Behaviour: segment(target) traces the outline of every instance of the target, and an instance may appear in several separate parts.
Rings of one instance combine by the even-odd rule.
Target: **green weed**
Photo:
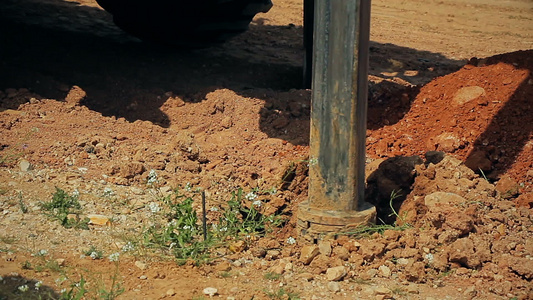
[[[257,195],[255,189],[245,195],[242,189],[233,192],[230,200],[219,208],[214,209],[219,216],[218,221],[211,222],[207,227],[207,220],[203,220],[198,214],[193,206],[194,201],[193,197],[200,194],[189,186],[185,189],[192,195],[187,196],[176,189],[172,195],[163,196],[157,192],[159,203],[150,203],[149,208],[154,215],[152,225],[144,228],[141,242],[143,246],[161,249],[170,253],[181,263],[191,259],[198,263],[210,260],[211,254],[211,249],[223,246],[233,239],[241,239],[265,235],[275,227],[279,226],[284,222],[277,216],[266,216],[261,213],[262,202],[256,199]],[[151,173],[147,183],[152,186],[157,184],[157,174]],[[206,222],[206,231],[204,236],[203,222]],[[158,216],[164,216],[163,220],[158,219]],[[245,206],[245,202],[249,202],[249,206]]]
[[[18,195],[18,200],[20,201],[18,201],[20,209],[21,209],[22,213],[27,213],[28,211],[28,209],[24,201],[22,196],[22,192],[19,192]]]
[[[102,259],[103,257],[103,251],[96,249],[96,247],[92,246],[88,250],[84,252],[84,255],[87,256],[91,257],[94,260],[98,259]]]
[[[270,272],[266,273],[265,272],[264,279],[269,280],[277,280],[281,278],[281,274]]]
[[[264,291],[267,296],[268,297],[272,299],[279,299],[294,300],[298,300],[300,299],[298,295],[298,294],[286,291],[284,288],[281,288],[276,291]]]
[[[341,234],[353,236],[356,238],[368,237],[375,233],[381,234],[387,230],[395,230],[402,231],[411,228],[413,226],[405,221],[405,216],[400,216],[396,211],[393,206],[393,201],[400,196],[401,196],[400,191],[392,191],[390,196],[389,205],[392,211],[391,216],[393,215],[396,216],[396,221],[394,225],[383,224],[381,225],[376,224],[366,225],[362,225],[350,230],[341,233]],[[398,225],[398,220],[402,221],[402,225]]]
[[[70,195],[66,192],[60,188],[56,187],[56,191],[53,195],[52,201],[43,203],[42,202],[41,207],[49,213],[45,213],[50,217],[59,221],[64,228],[88,229],[89,218],[80,219],[79,214],[80,216],[81,206],[78,200],[78,195],[76,194]],[[74,218],[68,215],[74,215]]]

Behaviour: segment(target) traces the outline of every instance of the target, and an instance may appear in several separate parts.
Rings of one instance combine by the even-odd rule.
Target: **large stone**
[[[332,248],[331,243],[330,241],[320,241],[318,244],[320,254],[327,255],[325,256],[330,256],[332,252]]]
[[[519,193],[519,186],[517,182],[509,176],[510,175],[504,174],[497,183],[496,185],[496,189],[504,199],[508,199],[516,197]]]
[[[342,279],[346,276],[347,272],[346,268],[343,266],[337,266],[339,267],[328,268],[326,272],[326,276],[327,280],[332,281],[338,281]]]
[[[306,245],[301,249],[300,256],[300,261],[304,263],[306,265],[310,264],[313,259],[320,253],[319,247],[315,245]]]
[[[453,104],[459,106],[476,99],[477,98],[484,95],[485,93],[485,89],[479,86],[468,86],[460,89],[456,92],[453,98]]]

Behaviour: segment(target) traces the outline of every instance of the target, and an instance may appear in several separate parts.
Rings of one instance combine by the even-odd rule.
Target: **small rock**
[[[218,289],[217,289],[213,287],[206,287],[208,288],[204,288],[203,291],[204,294],[207,295],[211,297],[217,294],[218,293]]]
[[[166,295],[169,296],[174,296],[176,293],[174,289],[170,289],[166,291]]]
[[[108,226],[112,224],[111,223],[108,217],[107,217],[103,215],[91,214],[86,217],[90,219],[89,224],[94,225],[104,226]]]
[[[343,246],[338,246],[333,249],[333,253],[334,257],[338,257],[340,259],[344,261],[347,261],[350,257],[350,253],[348,249]]]
[[[63,267],[65,264],[65,259],[59,258],[55,260],[57,261],[56,262],[58,266]]]
[[[330,241],[321,241],[318,243],[319,253],[324,255],[326,256],[330,256],[332,252],[332,248],[331,243]]]
[[[310,273],[305,272],[305,273],[298,274],[297,277],[297,278],[307,280],[305,281],[310,281],[314,279],[314,275]]]
[[[390,277],[392,273],[390,268],[388,266],[382,265],[379,267],[379,271],[380,271],[382,276],[386,278],[388,278]]]
[[[347,272],[346,268],[343,266],[337,266],[339,267],[328,268],[326,272],[326,277],[328,281],[338,281],[345,277],[346,276]]]
[[[147,278],[147,276],[145,275],[141,275],[139,278],[139,279],[144,280],[148,279]]]
[[[419,294],[419,290],[418,286],[417,286],[414,284],[409,284],[406,288],[407,293],[412,294]]]
[[[385,248],[385,244],[378,242],[375,242],[371,243],[366,243],[362,245],[360,249],[365,260],[370,261],[371,261],[376,257],[381,256]]]
[[[229,250],[235,253],[239,253],[245,250],[246,246],[246,245],[245,241],[240,240],[233,243],[229,246]]]
[[[279,263],[271,268],[270,267],[270,272],[276,274],[280,274],[280,275],[284,273],[285,272],[285,268],[286,264],[282,262]]]
[[[477,98],[485,94],[485,89],[479,86],[469,86],[461,88],[457,91],[453,98],[453,103],[458,106],[460,106]]]
[[[306,265],[310,264],[313,259],[320,253],[319,248],[315,245],[306,245],[301,249],[300,256],[300,261],[301,261]]]
[[[265,258],[268,260],[274,260],[278,259],[281,255],[281,252],[278,250],[268,250],[266,253]]]
[[[328,282],[327,286],[330,291],[333,292],[337,292],[341,290],[339,282],[333,281],[329,282]]]
[[[382,299],[387,299],[392,298],[392,292],[389,288],[383,287],[378,287],[374,289],[374,295],[379,296],[383,296]]]
[[[463,294],[466,296],[471,297],[475,297],[477,294],[477,292],[474,286],[471,286],[469,287],[465,290]]]
[[[33,170],[33,166],[29,161],[25,160],[21,160],[19,164],[20,170],[23,172],[27,172],[31,170]]]
[[[254,257],[261,258],[265,257],[265,256],[267,253],[266,249],[261,247],[258,247],[251,249],[251,252]]]
[[[224,261],[220,263],[219,263],[215,266],[215,270],[221,272],[226,272],[231,270],[231,265],[228,261]]]
[[[497,191],[500,192],[501,196],[505,199],[508,199],[516,197],[519,193],[519,187],[518,183],[509,176],[510,175],[504,174],[500,179],[495,186]]]

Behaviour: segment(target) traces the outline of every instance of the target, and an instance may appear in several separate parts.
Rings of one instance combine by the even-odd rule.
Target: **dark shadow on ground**
[[[527,143],[533,141],[533,86],[532,82],[533,66],[533,50],[521,51],[491,57],[483,65],[491,65],[501,62],[512,65],[519,69],[525,69],[529,71],[529,76],[520,85],[513,94],[505,106],[498,111],[487,128],[474,143],[474,148],[466,159],[466,164],[477,172],[479,172],[477,166],[480,162],[480,158],[486,160],[490,160],[492,165],[492,171],[485,169],[485,174],[489,179],[496,180],[502,175],[506,173],[516,161],[517,157],[524,148]],[[533,165],[529,165],[528,169],[533,169]],[[525,167],[527,171],[528,166]]]
[[[0,300],[22,299],[26,300],[39,299],[64,299],[51,287],[43,284],[34,279],[29,279],[19,275],[11,275],[9,276],[5,276],[0,282]],[[64,295],[66,295],[71,290],[67,290]]]
[[[241,95],[266,100],[259,126],[272,137],[281,138],[297,144],[307,144],[308,128],[293,134],[287,131],[294,123],[309,121],[310,91],[302,89],[303,59],[303,28],[296,26],[267,26],[259,19],[252,24],[250,31],[223,45],[201,50],[178,49],[144,43],[125,34],[113,24],[111,16],[101,9],[58,0],[4,0],[0,10],[0,89],[13,88],[27,88],[45,98],[63,100],[72,86],[79,86],[87,95],[81,104],[106,116],[122,117],[129,121],[148,120],[163,127],[170,127],[170,119],[159,109],[165,101],[165,93],[172,92],[186,101],[195,102],[204,100],[207,93],[223,88],[228,88]],[[370,87],[369,128],[373,129],[396,122],[408,111],[416,90],[405,91],[405,81],[424,84],[429,78],[447,74],[457,69],[463,62],[450,60],[439,54],[386,44],[371,43],[370,75],[374,76]],[[274,114],[282,114],[289,123],[281,124],[275,122]],[[280,98],[273,92],[287,91],[287,97]],[[301,111],[294,113],[294,106],[303,104]]]

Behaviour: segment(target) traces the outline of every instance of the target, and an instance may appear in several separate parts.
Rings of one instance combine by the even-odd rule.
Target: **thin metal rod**
[[[207,229],[206,210],[206,200],[205,191],[202,191],[202,213],[203,231],[204,241],[207,240]]]

